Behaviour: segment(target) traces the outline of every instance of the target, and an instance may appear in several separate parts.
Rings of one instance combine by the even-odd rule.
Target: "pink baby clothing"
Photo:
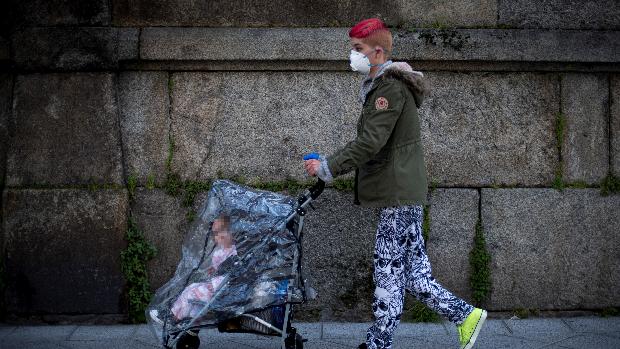
[[[186,287],[173,305],[171,310],[178,320],[188,317],[194,318],[198,316],[203,306],[190,303],[194,301],[206,302],[210,301],[224,279],[224,275],[218,275],[204,282],[193,283]],[[238,254],[234,245],[229,248],[217,248],[213,251],[211,259],[211,266],[215,271],[229,257]]]

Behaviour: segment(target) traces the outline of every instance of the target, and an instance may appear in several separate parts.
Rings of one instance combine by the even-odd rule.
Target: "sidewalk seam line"
[[[77,331],[81,326],[77,325],[75,327],[66,338],[64,341],[67,342],[65,341],[70,341],[70,339]]]
[[[514,334],[512,330],[509,326],[505,321],[505,320],[502,319],[501,322],[508,331],[510,335]]]

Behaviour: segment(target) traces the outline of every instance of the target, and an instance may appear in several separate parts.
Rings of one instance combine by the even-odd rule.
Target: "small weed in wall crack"
[[[150,301],[152,296],[148,280],[147,267],[147,262],[153,258],[156,254],[155,248],[147,242],[143,234],[138,228],[131,216],[128,221],[128,228],[125,235],[127,243],[126,249],[121,252],[121,269],[125,277],[129,307],[129,320],[133,323],[141,323],[145,322],[145,316],[144,312]]]
[[[481,220],[478,220],[475,228],[474,243],[473,249],[470,253],[470,265],[471,269],[470,282],[473,300],[476,306],[480,306],[482,302],[486,300],[491,290],[491,284],[490,263],[491,257],[487,250],[485,238]]]

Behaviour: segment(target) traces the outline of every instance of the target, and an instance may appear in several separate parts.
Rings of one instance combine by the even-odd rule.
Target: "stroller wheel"
[[[285,340],[285,345],[286,349],[303,349],[303,344],[304,340],[302,336],[299,334],[294,334],[294,337],[293,335],[289,335]]]
[[[198,349],[200,345],[200,340],[197,334],[193,333],[184,332],[181,336],[177,342],[176,347],[176,349]]]

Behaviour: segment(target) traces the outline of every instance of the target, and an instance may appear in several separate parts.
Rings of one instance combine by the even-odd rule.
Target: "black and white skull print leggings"
[[[374,274],[375,290],[372,307],[376,322],[368,329],[366,342],[369,348],[391,348],[394,331],[399,323],[403,309],[404,293],[406,289],[428,307],[455,324],[460,324],[473,311],[473,307],[444,288],[431,276],[431,267],[426,251],[422,233],[423,208],[420,204],[411,206],[387,207],[382,209],[376,234],[376,241],[374,259]]]

